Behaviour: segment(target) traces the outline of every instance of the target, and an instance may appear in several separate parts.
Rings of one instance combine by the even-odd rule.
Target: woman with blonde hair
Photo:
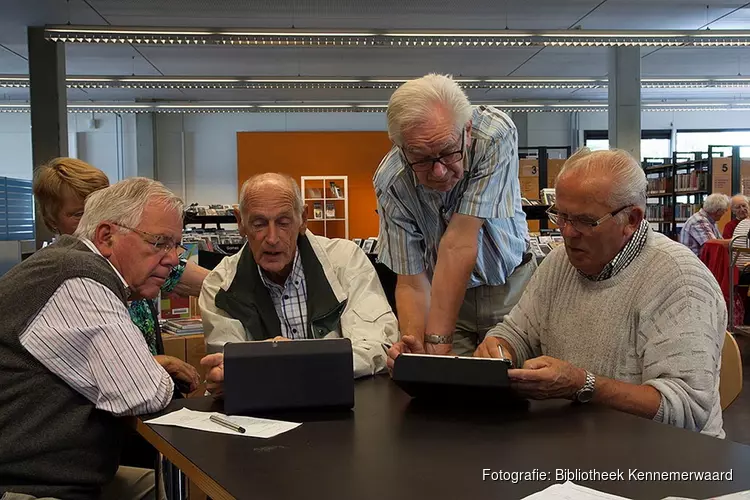
[[[37,169],[33,183],[33,193],[39,206],[45,225],[56,234],[72,234],[77,226],[84,209],[85,198],[91,193],[109,186],[109,180],[105,173],[83,161],[73,158],[61,157],[54,159]]]

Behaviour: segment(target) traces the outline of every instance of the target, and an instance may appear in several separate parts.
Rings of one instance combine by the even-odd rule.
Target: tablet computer
[[[306,409],[351,409],[354,405],[354,390],[353,359],[351,341],[345,338],[283,341],[258,341],[229,343],[224,346],[224,409],[227,414],[247,414]]]
[[[514,397],[511,390],[507,371],[511,366],[510,360],[497,358],[483,358],[452,356],[442,356],[419,354],[401,354],[395,359],[392,378],[397,385],[414,398],[427,399],[470,401],[489,401],[497,398]]]

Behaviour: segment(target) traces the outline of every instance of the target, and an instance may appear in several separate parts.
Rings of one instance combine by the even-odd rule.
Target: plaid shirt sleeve
[[[696,242],[701,246],[708,240],[716,239],[715,231],[713,226],[708,220],[702,219],[693,224],[690,228],[691,235]]]
[[[424,252],[424,238],[417,226],[415,219],[406,212],[399,201],[388,194],[379,191],[377,200],[379,217],[378,260],[394,272],[401,275],[416,275],[425,271]]]
[[[459,204],[457,212],[463,214],[485,219],[496,218],[511,218],[515,215],[513,185],[513,179],[518,177],[517,134],[515,126],[510,124],[506,132],[499,137],[489,140],[481,139],[474,152],[474,157],[468,173],[469,177],[468,184]]]

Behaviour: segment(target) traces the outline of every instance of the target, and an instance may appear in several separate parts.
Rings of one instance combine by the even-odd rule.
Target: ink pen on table
[[[246,429],[222,417],[213,414],[209,416],[211,421],[240,433],[246,433]]]

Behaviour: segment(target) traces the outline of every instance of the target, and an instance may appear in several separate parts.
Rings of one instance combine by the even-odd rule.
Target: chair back
[[[721,407],[724,410],[731,405],[738,396],[742,390],[743,382],[743,372],[741,356],[738,344],[731,334],[726,332],[722,355],[720,374],[720,384],[719,388]]]

